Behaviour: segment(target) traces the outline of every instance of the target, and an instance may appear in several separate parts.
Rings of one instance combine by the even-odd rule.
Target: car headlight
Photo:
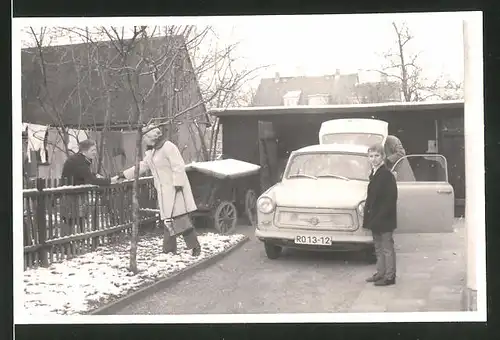
[[[363,202],[360,202],[357,208],[358,212],[358,213],[362,218],[364,215],[365,201],[361,201]]]
[[[258,208],[261,213],[268,214],[272,212],[273,212],[275,205],[274,207],[274,203],[272,199],[268,197],[260,197],[257,203]]]

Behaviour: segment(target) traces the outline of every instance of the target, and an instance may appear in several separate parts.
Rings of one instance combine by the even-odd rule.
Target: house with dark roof
[[[41,51],[37,48],[21,49],[22,105],[22,122],[47,126],[57,129],[64,128],[92,131],[102,131],[106,120],[106,130],[124,131],[133,129],[138,123],[134,117],[135,103],[128,87],[127,79],[123,72],[124,66],[117,43],[112,41],[95,41],[97,42],[43,47]],[[178,117],[170,127],[169,134],[182,152],[186,161],[201,160],[201,146],[198,129],[204,130],[209,121],[196,74],[184,38],[180,36],[171,36],[136,40],[134,45],[125,39],[122,47],[130,49],[125,66],[133,68],[140,64],[145,65],[136,80],[136,94],[139,99],[151,93],[142,106],[144,123],[155,117],[172,117],[181,112],[187,111]],[[162,81],[155,81],[148,63],[156,66],[158,75],[163,74]]]
[[[399,86],[395,83],[386,81],[368,82],[360,82],[359,73],[341,74],[338,69],[335,74],[331,75],[317,76],[281,77],[277,72],[274,78],[266,78],[262,79],[255,95],[252,106],[285,106],[308,105],[335,105],[400,101]]]
[[[44,47],[40,55],[38,48],[28,48],[21,51],[23,121],[28,123],[57,125],[58,122],[67,126],[75,127],[86,126],[98,127],[104,123],[107,98],[103,92],[109,91],[111,97],[109,108],[112,125],[135,124],[133,117],[133,102],[123,74],[118,70],[124,68],[115,43],[107,40],[98,42]],[[174,114],[199,103],[187,115],[192,116],[199,116],[206,120],[206,111],[197,79],[183,36],[171,36],[136,40],[127,61],[127,66],[135,67],[143,57],[163,60],[162,65],[157,65],[161,73],[168,68],[161,83],[146,102],[144,108],[144,120]],[[146,67],[137,80],[139,84],[137,91],[140,97],[150,90],[154,83],[153,77]]]

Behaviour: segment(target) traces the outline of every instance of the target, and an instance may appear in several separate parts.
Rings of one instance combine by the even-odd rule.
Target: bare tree
[[[455,96],[449,94],[444,96],[443,91],[448,85],[448,90],[456,90],[455,98],[460,96],[460,92],[461,84],[456,84],[450,81],[444,81],[441,77],[432,81],[423,76],[422,68],[419,64],[419,58],[422,52],[414,53],[409,53],[409,43],[415,38],[405,22],[399,24],[392,22],[395,38],[395,47],[384,53],[384,57],[387,63],[381,70],[375,70],[385,77],[395,79],[400,85],[403,100],[407,102],[414,101],[423,101],[435,97],[443,99],[448,99]]]
[[[400,101],[399,84],[395,82],[383,81],[378,82],[369,82],[357,84],[353,92],[353,96],[356,102],[360,104],[377,103],[389,102],[396,101]]]
[[[92,46],[88,51],[88,58],[87,68],[94,71],[92,81],[98,76],[100,97],[95,100],[100,103],[99,112],[105,116],[104,130],[113,118],[110,111],[118,108],[127,114],[129,128],[136,131],[135,160],[136,170],[133,187],[133,221],[130,254],[130,270],[137,273],[137,239],[140,216],[138,193],[139,164],[143,154],[142,136],[147,133],[144,128],[150,121],[165,129],[167,136],[182,149],[181,142],[187,141],[198,149],[201,159],[208,160],[212,152],[212,140],[207,144],[204,138],[206,133],[205,125],[214,121],[207,121],[206,107],[240,105],[244,96],[243,85],[253,78],[258,69],[237,68],[235,64],[238,58],[234,54],[237,44],[228,44],[212,49],[207,54],[200,45],[208,45],[207,39],[214,32],[210,26],[201,29],[191,26],[134,26],[133,29],[122,27],[95,27],[91,28],[71,27],[58,28],[59,32],[77,37],[82,41]],[[63,125],[64,110],[58,107],[51,107],[53,95],[43,100],[47,113],[55,117],[54,120]],[[88,98],[93,96],[83,91],[86,86],[78,85],[81,92],[85,94],[80,98]],[[51,87],[48,83],[43,89],[50,93]],[[80,71],[81,79],[87,73]],[[184,129],[182,134],[178,129]]]
[[[217,32],[209,31],[216,38],[214,43],[207,44],[202,47],[210,46],[209,50],[201,50],[201,48],[196,48],[190,51],[194,61],[195,71],[200,82],[200,90],[203,97],[206,101],[206,109],[249,106],[252,102],[256,89],[248,85],[259,75],[259,71],[268,67],[270,65],[262,65],[255,67],[247,67],[237,55],[238,42],[220,45],[217,39]],[[217,142],[220,138],[221,125],[218,119],[214,117],[208,117],[210,120],[210,128],[205,130],[201,135],[201,130],[197,129],[202,144],[204,160],[211,160],[215,159]]]
[[[430,98],[434,99],[447,100],[456,100],[463,99],[463,82],[456,82],[442,75],[441,75],[430,84],[426,86],[421,89],[421,94],[420,98],[424,100]]]
[[[139,27],[135,26],[131,37],[126,38],[124,27],[100,27],[96,30],[104,33],[109,43],[120,56],[120,62],[107,67],[121,76],[126,84],[126,90],[130,99],[131,121],[137,131],[133,193],[133,220],[130,259],[130,270],[137,273],[137,238],[140,219],[138,193],[139,163],[142,157],[142,137],[148,131],[143,128],[151,123],[161,128],[166,128],[169,139],[176,139],[176,128],[186,126],[193,131],[190,139],[194,143],[197,138],[204,152],[204,159],[209,158],[208,149],[201,136],[204,132],[201,126],[205,117],[205,106],[219,99],[218,103],[222,103],[224,98],[233,98],[244,80],[248,78],[251,72],[239,73],[230,68],[231,63],[230,54],[231,48],[226,48],[216,54],[204,56],[199,63],[192,65],[189,51],[196,50],[212,28],[207,27],[200,31],[195,30],[195,26]],[[208,74],[214,74],[213,81],[201,91],[197,79]]]
[[[27,30],[31,43],[27,42],[28,48],[23,50],[23,77],[27,78],[25,84],[31,92],[27,93],[28,99],[35,97],[39,107],[46,116],[51,126],[56,129],[58,136],[63,142],[61,147],[57,142],[47,146],[52,152],[58,149],[68,156],[72,153],[67,144],[70,136],[80,142],[78,134],[72,133],[70,127],[77,131],[81,130],[84,125],[86,130],[94,131],[98,130],[95,114],[91,113],[104,111],[103,132],[100,139],[97,143],[98,152],[97,171],[101,170],[104,154],[104,134],[111,118],[110,111],[110,103],[113,90],[116,86],[106,73],[107,56],[100,54],[99,42],[94,40],[87,28],[70,36],[69,44],[52,46],[52,42],[76,32],[66,27],[42,27],[38,29],[30,26]],[[83,118],[91,115],[92,119],[90,126],[87,119],[84,123]],[[33,136],[43,142],[45,135]]]

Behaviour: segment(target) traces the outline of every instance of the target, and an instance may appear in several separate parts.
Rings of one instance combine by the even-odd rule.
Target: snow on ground
[[[162,254],[162,236],[153,236],[145,237],[139,240],[137,258],[139,273],[135,275],[128,271],[129,259],[129,243],[117,244],[99,248],[95,251],[61,263],[56,263],[47,268],[30,269],[24,272],[24,307],[29,316],[84,314],[113,299],[119,298],[145,285],[150,284],[162,278],[171,276],[177,272],[193,264],[222,252],[243,239],[244,235],[223,235],[209,233],[198,236],[203,251],[199,257],[191,257],[191,250],[188,250],[182,238],[178,238],[178,255]]]

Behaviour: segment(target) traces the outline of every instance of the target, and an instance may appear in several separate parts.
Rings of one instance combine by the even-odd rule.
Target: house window
[[[284,102],[284,106],[295,106],[299,105],[300,95],[301,97],[301,91],[288,91],[283,97]]]
[[[327,94],[319,94],[315,95],[309,95],[308,98],[308,105],[312,106],[323,105],[327,105],[329,102],[329,95]]]

